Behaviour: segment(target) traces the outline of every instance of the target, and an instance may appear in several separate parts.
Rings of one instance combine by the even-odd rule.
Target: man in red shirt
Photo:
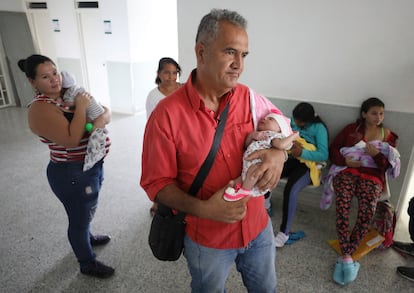
[[[264,197],[249,197],[233,202],[227,202],[223,199],[224,189],[235,184],[235,180],[240,178],[245,137],[254,129],[252,112],[250,107],[249,88],[237,82],[244,68],[244,59],[248,53],[248,36],[246,30],[246,20],[236,12],[214,9],[203,18],[198,29],[195,49],[197,60],[197,67],[190,75],[186,83],[175,92],[161,101],[152,113],[147,123],[143,144],[141,185],[152,200],[186,213],[186,236],[184,240],[184,252],[192,278],[191,287],[193,292],[222,292],[232,264],[236,262],[237,270],[241,272],[244,284],[249,291],[262,292],[276,292],[275,252],[273,228],[264,206]],[[256,169],[253,175],[260,179],[257,186],[260,190],[274,188],[279,180],[285,158],[284,152],[276,149],[256,151],[249,159],[261,158],[262,162]],[[191,196],[187,192],[210,149],[220,116],[227,103],[229,104],[228,116],[219,150],[211,169],[196,197]]]

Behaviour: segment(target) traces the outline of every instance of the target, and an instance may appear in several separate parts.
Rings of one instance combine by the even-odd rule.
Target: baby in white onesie
[[[255,132],[254,131],[247,136],[245,144],[247,147],[244,153],[243,158],[242,183],[235,184],[235,187],[229,187],[225,190],[224,199],[228,201],[235,201],[243,198],[248,195],[255,196],[259,196],[265,194],[268,190],[261,191],[254,187],[258,180],[249,175],[254,171],[254,166],[261,163],[261,159],[247,160],[245,158],[257,150],[268,149],[273,147],[282,150],[288,150],[292,147],[293,141],[299,137],[299,132],[292,132],[290,125],[290,119],[282,115],[271,112],[260,121]]]

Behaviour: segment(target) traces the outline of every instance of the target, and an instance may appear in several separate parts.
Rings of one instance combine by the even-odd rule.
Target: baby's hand
[[[297,140],[300,136],[298,131],[293,131],[293,132],[290,136],[295,140]]]
[[[348,167],[357,168],[361,167],[362,165],[361,161],[356,160],[355,161],[353,157],[346,157],[345,160],[346,164]]]
[[[262,140],[266,139],[266,137],[265,132],[261,131],[254,131],[252,135],[252,138],[255,140]]]
[[[373,144],[369,143],[367,143],[365,149],[366,153],[370,155],[372,157],[373,157],[379,153],[379,151]]]
[[[296,158],[301,156],[303,147],[302,146],[298,141],[293,141],[292,147],[291,147],[290,151],[290,155]]]
[[[86,92],[81,93],[77,94],[75,99],[76,107],[77,109],[83,107],[86,109],[89,105],[92,98],[91,95]]]

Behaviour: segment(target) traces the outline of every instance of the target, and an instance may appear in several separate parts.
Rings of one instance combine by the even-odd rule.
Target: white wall
[[[224,0],[196,1],[178,0],[179,56],[186,77],[195,65],[194,42],[197,27],[201,17],[214,8],[226,8],[237,11],[248,20],[249,44],[250,53],[246,60],[246,69],[240,81],[248,84],[269,97],[278,97],[296,100],[305,100],[352,106],[359,106],[362,100],[370,96],[377,96],[383,99],[388,110],[414,113],[414,18],[411,13],[414,9],[414,1],[406,0],[389,1],[385,0],[312,0],[294,0],[290,1],[274,0],[263,0],[258,4],[245,0]]]
[[[156,73],[159,59],[163,57],[171,57],[178,61],[178,44],[177,21],[177,4],[175,0],[162,0],[152,1],[142,0],[138,1],[134,0],[128,0],[128,20],[130,28],[132,87],[132,93],[134,97],[133,111],[138,112],[145,110],[145,102],[149,91],[156,86],[155,81]]]
[[[0,0],[1,10],[3,11],[20,12],[24,12],[24,2],[19,0]]]
[[[105,34],[105,48],[106,56],[108,61],[129,62],[131,57],[131,45],[130,32],[131,28],[129,25],[127,0],[120,1],[106,0],[99,1],[102,12],[102,21],[107,20],[111,21],[112,34]]]
[[[131,57],[134,62],[153,60],[157,61],[154,70],[154,75],[157,68],[159,59],[166,56],[178,59],[178,48],[177,41],[178,37],[177,28],[177,5],[176,1],[170,0],[142,1],[128,0],[128,17],[130,29],[131,53]]]
[[[130,57],[129,32],[126,1],[99,0],[99,11],[101,15],[101,21],[102,29],[101,33],[104,38],[105,47],[98,49],[105,52],[106,60],[129,61]],[[56,47],[59,57],[66,58],[80,58],[81,55],[79,37],[76,19],[76,10],[74,5],[75,1],[71,0],[47,0],[49,14],[51,19],[59,19],[61,32],[53,34],[53,38],[55,39]],[[104,20],[111,20],[112,34],[104,34]]]
[[[79,37],[77,26],[76,17],[74,9],[74,1],[50,0],[47,1],[50,23],[52,19],[58,19],[59,22],[60,32],[46,32],[54,41],[55,43],[56,53],[57,51],[60,58],[71,58],[80,59],[81,57]]]

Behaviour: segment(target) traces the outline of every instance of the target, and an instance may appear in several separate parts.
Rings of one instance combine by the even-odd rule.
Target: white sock
[[[278,233],[275,238],[275,246],[278,247],[283,247],[286,242],[289,238],[290,237],[282,232],[278,232]]]

